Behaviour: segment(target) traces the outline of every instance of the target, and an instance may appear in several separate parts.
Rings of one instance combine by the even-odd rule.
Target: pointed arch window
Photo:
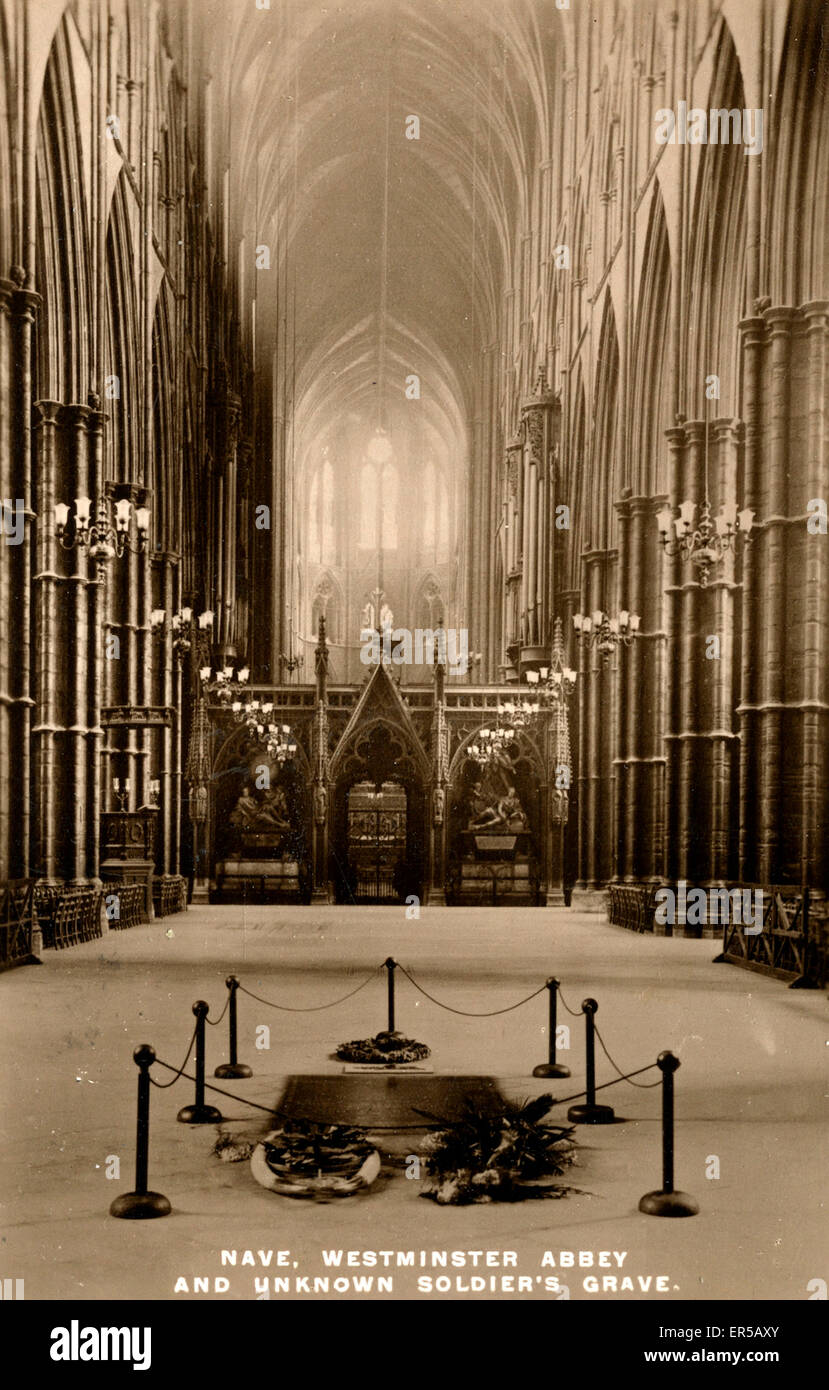
[[[312,477],[309,499],[308,523],[309,527],[309,560],[313,563],[336,563],[337,553],[334,502],[334,474],[331,460],[325,458]]]
[[[380,533],[379,539],[383,549],[391,550],[398,548],[399,473],[395,463],[388,461],[381,465],[376,462],[366,461],[360,469],[359,544],[367,548],[376,548],[378,541],[378,524]]]
[[[423,476],[422,509],[422,545],[423,551],[434,556],[444,557],[448,554],[450,542],[450,521],[448,487],[442,470],[430,458],[426,463]]]

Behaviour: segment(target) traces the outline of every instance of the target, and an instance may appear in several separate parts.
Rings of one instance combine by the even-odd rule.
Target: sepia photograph
[[[580,1345],[624,1327],[633,1369],[660,1362],[788,1367],[784,1324],[819,1346],[814,1310],[829,1288],[826,1108],[829,838],[829,0],[0,0],[0,1295],[39,1320],[33,1354],[47,1376],[74,1362],[170,1371],[162,1326],[232,1336],[248,1302],[339,1305],[554,1303]]]

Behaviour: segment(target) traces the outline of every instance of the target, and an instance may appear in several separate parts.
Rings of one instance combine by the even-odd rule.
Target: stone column
[[[11,510],[0,523],[0,609],[6,626],[0,652],[0,879],[29,876],[31,860],[30,835],[31,664],[30,615],[31,596],[32,533],[35,517],[31,470],[31,336],[40,297],[22,288],[26,276],[20,267],[12,267],[10,280],[0,280],[0,398],[5,404],[0,416],[0,508],[7,502]]]

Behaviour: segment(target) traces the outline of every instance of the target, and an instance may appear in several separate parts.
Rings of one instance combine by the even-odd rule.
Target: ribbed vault
[[[531,217],[530,191],[538,165],[549,157],[551,76],[564,65],[558,11],[536,1],[352,0],[342,9],[299,0],[256,11],[249,0],[207,6],[217,119],[229,173],[230,243],[244,241],[240,275],[255,296],[257,369],[265,374],[277,354],[282,415],[293,424],[288,447],[296,469],[343,418],[362,418],[366,431],[417,415],[416,430],[439,436],[461,482],[467,471],[481,350],[497,341],[522,234]],[[405,397],[406,378],[415,373],[421,386],[417,407]],[[255,247],[267,246],[270,270],[254,270]],[[407,138],[407,117],[420,119],[419,139]]]

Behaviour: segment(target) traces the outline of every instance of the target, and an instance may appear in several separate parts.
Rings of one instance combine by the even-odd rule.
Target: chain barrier
[[[465,1011],[443,1003],[427,992],[398,961],[397,966],[418,991],[438,1007],[457,1015],[467,1017],[493,1017],[511,1012],[529,1002],[540,995],[547,988],[546,983],[522,1000],[504,1008],[492,1011]]]
[[[275,1113],[273,1107],[261,1105],[261,1104],[214,1086],[204,1081],[204,1088],[215,1092],[219,1094],[269,1114]],[[195,1082],[196,1078],[180,1069],[176,1075],[176,1080],[183,1075],[185,1079]],[[173,1067],[160,1059],[156,1058],[156,1064],[170,1071],[175,1071]],[[175,1083],[161,1083],[153,1083],[163,1089]]]
[[[640,1075],[658,1066],[658,1063],[654,1062],[632,1072],[618,1077],[594,1087],[595,1092],[617,1084],[623,1080],[628,1081],[632,1084],[642,1086],[642,1083],[630,1082],[631,1077]],[[588,1091],[584,1090],[562,1098],[554,1098],[554,1105],[561,1105],[588,1095]],[[660,1085],[659,1080],[655,1083],[648,1083],[648,1086],[641,1088],[648,1088],[652,1085]]]
[[[150,1074],[149,1078],[150,1082],[159,1089],[167,1089],[173,1086],[178,1079],[184,1074],[184,1069],[190,1057],[195,1042],[198,1029],[198,1021],[192,1035],[185,1058],[172,1081],[165,1083],[157,1082]],[[159,1064],[166,1066],[168,1070],[175,1071],[176,1069],[164,1063]]]
[[[559,998],[567,1013],[574,1017],[582,1017],[582,1010],[572,1010],[566,1002],[563,995],[560,985],[559,985],[558,990]]]
[[[661,1079],[651,1083],[642,1083],[631,1081],[630,1076],[637,1073],[624,1074],[611,1056],[597,1026],[594,1024],[594,1032],[607,1059],[618,1074],[618,1077],[623,1080],[627,1080],[631,1085],[641,1089],[650,1089],[661,1084]]]
[[[228,1009],[230,1001],[230,994],[229,992],[223,1010],[217,1019],[212,1020],[205,1014],[205,1023],[211,1026],[218,1026],[222,1021]]]
[[[317,1006],[304,1007],[288,1006],[269,1001],[249,990],[240,981],[239,990],[248,996],[265,1005],[281,1011],[302,1013],[323,1011],[345,1002],[356,994],[377,977],[384,967],[381,965],[376,968],[366,979],[353,990],[336,1000]]]

